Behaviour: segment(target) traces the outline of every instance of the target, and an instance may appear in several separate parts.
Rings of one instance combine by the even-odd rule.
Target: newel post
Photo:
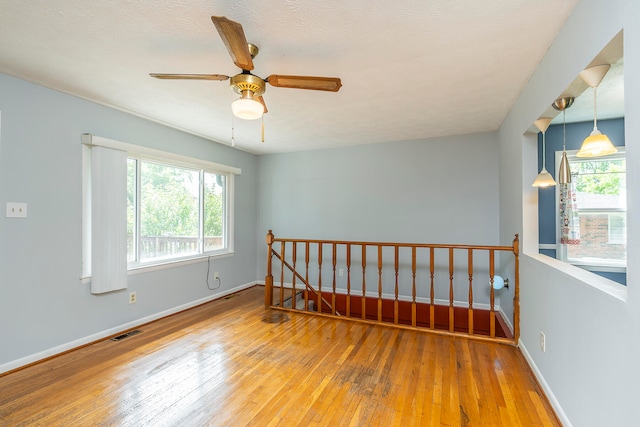
[[[269,230],[266,236],[266,242],[268,246],[267,263],[267,271],[265,279],[265,307],[268,308],[273,305],[273,286],[272,263],[272,245],[274,241],[274,236],[271,229]]]
[[[520,332],[520,327],[519,323],[520,317],[519,294],[519,237],[516,233],[513,243],[513,251],[515,258],[515,278],[514,301],[513,299],[514,307],[514,338],[516,346],[518,345]]]

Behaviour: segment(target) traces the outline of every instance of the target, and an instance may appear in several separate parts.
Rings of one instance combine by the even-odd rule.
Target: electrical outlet
[[[542,352],[546,352],[546,348],[545,335],[541,330],[540,332],[540,350],[541,348]]]
[[[6,218],[27,218],[27,203],[7,202],[6,209]]]
[[[129,304],[133,304],[136,303],[137,299],[137,297],[136,292],[130,292],[129,295]]]
[[[219,278],[219,274],[218,272],[214,272],[213,274],[213,278],[214,280],[218,280]]]
[[[344,274],[344,269],[339,269],[339,275],[341,278]]]

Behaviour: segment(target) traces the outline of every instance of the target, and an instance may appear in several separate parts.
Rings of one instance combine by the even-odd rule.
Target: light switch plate
[[[6,218],[27,218],[27,203],[7,202],[6,211]]]

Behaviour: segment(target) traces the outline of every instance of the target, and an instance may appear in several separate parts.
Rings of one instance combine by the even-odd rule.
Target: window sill
[[[235,252],[223,252],[225,253],[205,254],[200,254],[184,258],[168,260],[163,260],[155,262],[150,262],[142,264],[130,266],[128,268],[128,275],[134,275],[159,270],[187,265],[200,262],[203,260],[212,259],[219,259],[228,257],[233,255]]]
[[[220,259],[233,256],[236,253],[232,251],[231,252],[219,253],[207,255],[205,254],[199,254],[191,257],[169,260],[160,261],[152,263],[148,263],[141,265],[129,266],[127,272],[129,276],[160,270],[184,266],[205,261],[211,259]],[[91,276],[85,276],[80,278],[82,284],[89,284],[91,281]]]
[[[595,274],[579,267],[542,254],[525,254],[530,257],[551,267],[569,276],[581,281],[590,286],[601,291],[606,294],[623,302],[626,302],[628,298],[627,287],[621,284]]]
[[[626,273],[626,266],[602,265],[598,265],[576,262],[568,262],[570,264],[585,270],[593,272],[598,272],[621,273]]]

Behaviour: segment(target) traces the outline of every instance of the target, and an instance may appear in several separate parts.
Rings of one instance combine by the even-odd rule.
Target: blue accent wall
[[[539,244],[556,244],[556,208],[555,187],[539,189],[538,196],[539,222]],[[562,151],[563,145],[563,124],[549,126],[546,135],[546,169],[555,178],[557,166],[555,164],[555,151]],[[566,124],[566,150],[579,150],[583,140],[593,131],[593,121]],[[607,135],[615,146],[625,146],[624,118],[598,121],[598,128],[602,133]],[[622,284],[626,284],[626,273],[593,272]],[[542,166],[542,134],[538,133],[538,172]],[[555,250],[541,250],[540,253],[555,257]]]

